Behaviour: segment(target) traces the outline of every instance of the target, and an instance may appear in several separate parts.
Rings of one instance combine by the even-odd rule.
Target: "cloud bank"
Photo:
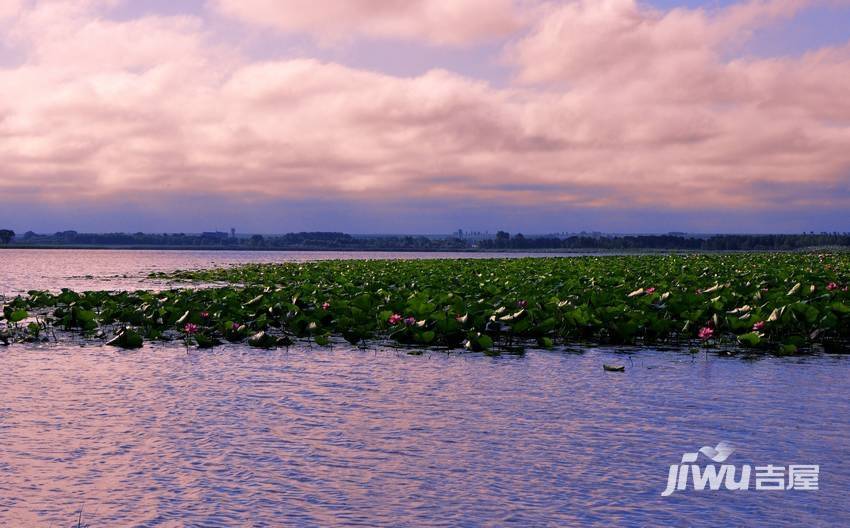
[[[58,206],[73,200],[154,202],[160,197],[206,194],[242,207],[255,202],[333,200],[371,207],[417,201],[499,209],[618,211],[622,210],[725,211],[839,210],[850,205],[850,100],[845,94],[850,75],[850,43],[808,51],[797,56],[757,57],[746,54],[746,43],[761,27],[792,18],[809,5],[793,0],[750,2],[715,10],[681,8],[665,11],[626,0],[584,0],[533,6],[506,1],[471,2],[362,0],[340,4],[321,1],[217,1],[210,11],[178,16],[109,17],[120,1],[56,1],[0,3],[0,28],[15,59],[0,67],[0,189],[5,201]],[[482,39],[514,35],[500,53],[515,77],[507,86],[436,68],[413,77],[400,77],[306,57],[253,58],[215,30],[209,19],[223,13],[239,24],[260,24],[279,32],[308,33],[337,42],[360,37],[422,41],[428,45],[469,45]]]

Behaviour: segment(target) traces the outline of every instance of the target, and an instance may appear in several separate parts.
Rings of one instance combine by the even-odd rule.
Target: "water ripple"
[[[254,353],[236,345],[188,355],[180,347],[154,346],[130,354],[100,347],[14,346],[1,352],[5,369],[0,390],[0,522],[12,526],[71,526],[84,503],[84,520],[94,526],[549,526],[784,525],[835,526],[850,523],[848,420],[850,364],[844,358],[766,359],[755,362],[647,350],[638,352],[624,375],[603,372],[600,364],[624,359],[617,351],[593,350],[578,354],[533,351],[522,357],[432,354],[416,358],[393,350],[364,351],[343,347]],[[821,491],[805,493],[684,493],[662,498],[668,467],[684,453],[722,440],[741,446],[742,462],[821,464]]]

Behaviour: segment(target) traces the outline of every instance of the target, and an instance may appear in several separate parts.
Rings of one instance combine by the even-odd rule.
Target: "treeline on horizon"
[[[562,238],[554,237],[524,237],[521,233],[511,237],[508,233],[499,232],[494,239],[480,241],[481,249],[560,249],[573,250],[584,249],[617,250],[657,249],[680,250],[729,251],[742,250],[791,250],[812,247],[824,247],[833,246],[850,247],[850,233],[738,235],[728,234],[703,237],[683,235],[586,236],[580,235]]]
[[[335,232],[304,232],[270,236],[256,235],[243,237],[217,232],[198,234],[105,233],[101,234],[66,231],[45,235],[29,232],[17,237],[12,230],[0,229],[0,243],[17,247],[154,247],[232,249],[315,249],[338,250],[412,250],[416,251],[469,250],[629,250],[653,249],[696,251],[771,250],[788,250],[829,246],[850,247],[850,233],[822,233],[750,235],[740,234],[697,236],[682,234],[614,236],[605,235],[543,236],[526,236],[499,231],[493,238],[475,239],[462,239],[458,237],[392,236],[356,236]]]

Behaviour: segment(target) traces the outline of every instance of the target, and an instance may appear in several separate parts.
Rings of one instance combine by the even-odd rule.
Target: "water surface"
[[[167,272],[230,266],[249,263],[273,263],[344,259],[426,259],[449,258],[517,258],[531,256],[575,256],[581,253],[482,253],[460,252],[385,252],[281,251],[107,250],[43,249],[1,249],[0,254],[0,295],[10,296],[37,289],[56,290],[67,287],[78,291],[95,290],[130,290],[169,287],[168,283],[145,279],[151,272]]]
[[[478,526],[850,526],[850,418],[850,362],[847,357],[766,358],[756,361],[668,351],[592,349],[529,352],[523,356],[430,353],[414,357],[393,349],[360,350],[341,344],[326,348],[261,351],[230,345],[203,352],[172,345],[149,345],[136,352],[68,343],[0,347],[0,526],[73,526],[81,507],[90,526]],[[448,254],[265,253],[165,251],[0,250],[0,295],[12,295],[31,289],[148,289],[147,273],[254,262],[311,260],[321,258],[446,258]],[[819,492],[685,492],[662,498],[669,466],[702,446],[713,446],[723,439],[739,446],[730,463],[759,465],[820,464]],[[625,374],[603,372],[602,363],[623,363]]]
[[[532,351],[522,357],[430,354],[416,358],[394,350],[359,350],[348,347],[261,352],[235,346],[188,354],[177,346],[158,346],[127,354],[105,347],[32,346],[2,350],[3,382],[0,386],[0,518],[9,526],[69,526],[81,504],[91,526],[331,526],[693,526],[764,525],[840,526],[850,522],[848,448],[848,363],[844,358],[766,359],[755,362],[645,350],[629,359],[616,351],[593,349],[580,353]],[[734,463],[821,464],[819,492],[682,493],[662,499],[668,465],[678,462],[683,452],[724,440],[739,445]],[[602,362],[625,362],[626,374],[603,373]]]

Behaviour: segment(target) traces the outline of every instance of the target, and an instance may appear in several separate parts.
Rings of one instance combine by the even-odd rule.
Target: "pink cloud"
[[[519,81],[527,83],[562,81],[573,83],[595,80],[641,80],[655,76],[710,73],[705,71],[724,51],[728,51],[749,38],[754,30],[779,18],[792,16],[809,2],[805,0],[750,1],[713,12],[697,9],[678,8],[668,11],[662,11],[640,4],[634,0],[581,0],[561,5],[550,5],[548,12],[530,33],[509,49],[508,58],[519,67]]]
[[[332,43],[343,41],[351,37],[383,38],[421,41],[442,45],[457,45],[503,37],[517,31],[524,23],[525,11],[523,7],[529,0],[347,0],[343,1],[331,0],[216,0],[215,4],[221,12],[247,22],[288,32],[313,35],[323,42]]]
[[[0,0],[0,20],[11,18],[15,16],[20,12],[23,7],[23,0]]]
[[[767,209],[810,204],[825,190],[850,185],[850,105],[842,92],[850,76],[850,45],[822,49],[797,57],[761,59],[728,55],[728,42],[764,23],[765,16],[790,16],[797,4],[749,4],[712,13],[696,10],[656,11],[625,0],[584,1],[554,10],[510,50],[521,82],[505,88],[438,69],[407,79],[311,59],[256,61],[224,47],[201,19],[192,17],[147,17],[117,22],[100,15],[97,6],[79,9],[48,4],[20,15],[14,37],[28,52],[20,66],[0,68],[0,194],[42,201],[124,197],[155,201],[157,196],[203,191],[243,200],[329,198],[362,201],[435,199],[506,205],[687,209],[712,208]],[[831,206],[849,205],[845,194],[833,196]]]
[[[768,204],[742,191],[768,181],[798,189],[807,185],[847,185],[850,174],[850,158],[839,145],[850,140],[850,127],[846,126],[847,104],[837,91],[850,79],[850,46],[820,50],[798,58],[756,59],[723,59],[733,48],[742,44],[754,30],[778,18],[791,16],[806,4],[799,1],[749,2],[711,13],[702,10],[676,9],[664,12],[639,5],[632,0],[587,0],[555,8],[524,38],[509,49],[508,56],[518,67],[518,81],[528,85],[543,84],[550,91],[564,90],[556,117],[546,114],[544,128],[556,130],[553,119],[563,119],[563,133],[575,143],[608,152],[611,159],[587,168],[597,181],[625,193],[632,185],[637,201],[647,203],[747,206],[763,207]]]

